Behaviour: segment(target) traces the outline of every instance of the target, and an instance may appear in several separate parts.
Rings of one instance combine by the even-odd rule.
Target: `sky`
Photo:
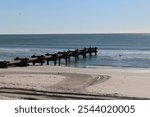
[[[54,34],[86,33],[150,33],[150,0],[0,0],[0,34]]]

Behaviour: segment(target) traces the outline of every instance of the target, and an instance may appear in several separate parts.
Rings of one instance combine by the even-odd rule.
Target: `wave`
[[[39,54],[43,53],[41,54],[46,53],[56,53],[60,51],[62,52],[64,51],[71,50],[75,50],[73,49],[68,49],[62,48],[64,49],[60,48],[62,49],[58,48],[0,48],[0,53],[35,53]]]
[[[73,62],[69,65],[77,67],[96,68],[94,67],[99,68],[102,66],[109,67],[111,66],[114,67],[139,67],[150,68],[150,50],[121,50],[112,49],[108,50],[103,49],[99,49],[98,52],[97,56],[87,57],[87,59],[83,61],[81,56],[80,58],[81,60],[76,63]],[[12,60],[16,57],[31,57],[33,54],[40,55],[48,53],[56,53],[60,51],[63,52],[69,50],[65,48],[2,48],[1,46],[0,51],[0,60],[7,60],[11,61]],[[74,61],[74,60],[75,59],[71,60]],[[73,50],[75,49],[70,49]]]
[[[13,53],[11,52],[15,53],[16,51],[16,53],[25,52],[30,52],[31,50],[27,48],[0,48],[0,52],[3,53]]]
[[[100,57],[108,57],[106,58],[111,57],[109,58],[119,60],[126,59],[136,59],[134,58],[139,59],[150,59],[150,50],[99,50],[98,55]]]
[[[53,48],[55,49],[49,48],[6,48],[2,47],[4,48],[0,48],[0,60],[11,60],[16,57],[29,57],[33,55],[33,54],[38,55],[46,54],[47,53],[52,53],[50,54],[57,53],[59,51],[66,51],[69,49],[57,49]]]

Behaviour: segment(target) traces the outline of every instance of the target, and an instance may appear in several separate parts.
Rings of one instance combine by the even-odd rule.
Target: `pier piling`
[[[49,61],[54,61],[54,65],[58,64],[57,63],[57,60],[59,65],[60,65],[61,61],[61,59],[64,59],[66,64],[66,66],[69,61],[70,63],[70,58],[73,57],[74,57],[74,58],[76,62],[79,58],[79,56],[81,56],[85,59],[87,54],[89,54],[89,56],[92,56],[92,53],[95,53],[96,56],[98,51],[97,50],[98,48],[97,47],[91,48],[93,47],[88,47],[90,48],[77,49],[73,51],[67,50],[69,51],[58,52],[54,54],[50,54],[48,53],[44,55],[32,55],[31,58],[23,58],[17,57],[13,60],[15,61],[8,62],[10,61],[0,61],[0,68],[7,68],[9,66],[20,66],[24,67],[25,66],[29,66],[29,63],[32,63],[33,65],[33,67],[36,63],[40,63],[38,64],[42,65],[46,62],[47,65],[49,65]]]

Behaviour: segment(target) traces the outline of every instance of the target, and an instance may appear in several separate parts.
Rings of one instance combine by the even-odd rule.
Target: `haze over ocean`
[[[13,60],[16,56],[23,57],[29,57],[34,54],[39,54],[37,55],[48,53],[54,53],[60,51],[66,51],[69,49],[75,49],[92,46],[93,47],[97,46],[99,52],[97,56],[93,56],[92,58],[88,57],[84,60],[82,62],[82,57],[80,58],[81,60],[76,63],[75,63],[73,58],[71,64],[68,66],[79,67],[92,67],[96,68],[100,66],[126,67],[131,67],[150,68],[150,34],[51,34],[47,35],[43,34],[45,35],[0,35],[0,60]],[[62,61],[62,66],[64,63],[64,61]]]

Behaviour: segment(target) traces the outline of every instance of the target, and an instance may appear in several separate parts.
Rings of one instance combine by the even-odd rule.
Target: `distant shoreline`
[[[108,34],[112,35],[115,34],[113,35],[118,34],[150,34],[150,33],[125,33],[127,32],[123,33],[119,33],[115,32],[117,33],[48,33],[50,34],[46,33],[40,33],[42,34],[38,33],[31,33],[19,34],[15,33],[17,34],[0,34],[1,35],[96,35],[94,34],[103,35],[110,35]]]

